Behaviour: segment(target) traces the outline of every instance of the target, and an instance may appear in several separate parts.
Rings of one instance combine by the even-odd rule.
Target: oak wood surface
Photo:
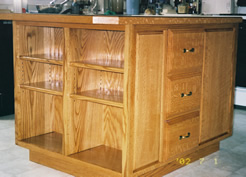
[[[74,154],[70,155],[69,157],[73,158],[89,163],[103,167],[117,172],[121,173],[122,169],[122,154],[121,150],[118,150],[110,147],[104,146],[100,146],[90,149]]]
[[[136,67],[135,90],[135,101],[134,138],[134,170],[148,164],[159,160],[160,133],[160,116],[161,104],[161,89],[162,71],[163,49],[163,33],[155,34],[148,33],[146,34],[137,34],[136,53]]]
[[[62,58],[63,54],[64,46],[64,33],[62,28],[40,27],[39,27],[20,25],[20,39],[19,43],[20,51],[20,55],[45,55],[50,57],[51,58]]]
[[[188,70],[187,73],[192,68],[198,68],[202,71],[203,57],[203,43],[204,45],[203,36],[203,31],[198,29],[193,30],[191,29],[189,30],[185,29],[178,29],[176,30],[168,30],[168,51],[167,64],[167,68],[168,72],[172,72],[173,73]],[[195,51],[190,51],[193,49]]]
[[[40,15],[38,20],[31,15],[22,15],[14,17],[8,16],[17,20],[14,24],[14,49],[16,116],[16,143],[30,149],[30,159],[34,161],[69,173],[78,176],[121,176],[125,177],[142,176],[157,176],[180,167],[172,159],[189,154],[193,159],[214,151],[219,148],[217,142],[231,135],[233,89],[235,60],[235,24],[242,20],[238,18],[206,18],[108,17],[99,17],[65,16],[64,21],[59,17],[56,22],[53,17],[48,20],[46,15]],[[223,106],[211,108],[214,102]],[[190,51],[183,53],[184,49],[192,49],[194,47],[194,52]],[[225,49],[226,43],[231,43],[229,50]],[[209,93],[217,89],[218,96]],[[224,91],[228,96],[222,97]],[[116,25],[106,25],[114,22]]]
[[[62,134],[54,132],[50,132],[52,133],[43,134],[43,135],[36,136],[26,139],[24,139],[18,142],[18,145],[29,149],[32,150],[34,145],[35,147],[34,148],[39,147],[37,148],[45,149],[49,151],[57,153],[62,154],[63,150]]]
[[[72,62],[71,61],[70,66],[76,67],[80,67],[83,68],[99,70],[104,71],[115,72],[120,73],[124,73],[124,68],[123,70],[124,62],[125,61],[114,61],[116,62],[111,61],[110,63],[104,63],[102,60],[102,62],[95,60],[96,61],[92,60],[84,60],[86,61],[76,62]]]
[[[23,55],[19,56],[20,59],[23,60],[38,62],[43,63],[52,64],[59,65],[63,65],[63,60],[62,56],[58,56],[57,58],[53,56],[51,58],[49,55],[43,54],[39,54],[35,55],[25,55],[27,56]]]
[[[122,176],[128,177],[133,175],[133,144],[134,122],[134,112],[135,98],[134,100],[135,92],[135,81],[136,69],[135,71],[136,65],[136,31],[134,26],[132,25],[126,25],[125,30],[125,49],[124,53],[125,57],[124,66],[124,87],[123,102],[124,106],[123,113],[123,121],[122,128],[123,126],[122,145]]]
[[[22,134],[19,134],[20,138],[20,139],[24,139],[29,138],[33,136],[37,136],[42,134],[49,133],[53,131],[63,134],[63,125],[62,116],[61,112],[63,107],[62,104],[62,97],[60,96],[56,96],[48,94],[41,93],[24,89],[22,89],[21,92],[21,100],[22,104],[21,109],[21,120],[19,120],[19,130],[20,128]]]
[[[165,119],[169,119],[168,117],[172,117],[177,114],[188,112],[192,110],[198,109],[200,108],[201,88],[201,76],[196,76],[194,77],[186,78],[182,79],[174,80],[167,79],[167,83],[166,81],[167,87],[167,94],[166,96],[167,100],[166,112],[167,110],[167,118]]]
[[[158,168],[153,169],[153,170],[142,175],[135,174],[134,177],[138,176],[145,177],[161,177],[169,173],[182,167],[184,167],[185,166],[181,164],[175,159],[169,163],[164,164],[160,164],[160,167]],[[182,159],[189,160],[184,162],[188,163],[186,162],[190,161],[188,162],[191,163],[210,154],[219,150],[219,143],[218,143],[211,144],[213,145],[203,147],[184,155],[180,156],[180,158],[178,159],[184,158]]]
[[[123,108],[123,93],[121,92],[111,91],[105,90],[101,90],[97,89],[99,90],[91,90],[80,92],[76,94],[72,94],[69,96],[73,99],[84,100],[92,102],[99,103],[112,106],[119,107]],[[115,93],[117,94],[114,94]]]
[[[116,63],[121,64],[120,62],[124,61],[124,32],[122,31],[97,30],[75,29],[70,29],[70,36],[71,40],[69,44],[73,46],[73,48],[71,48],[73,55],[74,59],[73,57],[72,61],[84,61],[88,63],[89,60],[95,64],[107,66],[113,65]]]
[[[64,156],[56,153],[47,152],[33,151],[35,150],[31,151],[30,152],[30,160],[37,163],[62,171],[68,173],[77,177],[91,176],[93,177],[97,176],[104,177],[121,177],[121,173],[105,168],[89,163],[83,161],[75,158],[72,158],[68,156]]]
[[[230,127],[231,121],[232,111],[231,104],[232,88],[235,88],[232,84],[233,77],[234,59],[233,53],[234,49],[235,32],[232,28],[227,30],[222,29],[220,30],[211,30],[207,31],[205,36],[206,42],[206,50],[204,62],[203,83],[202,90],[202,102],[201,119],[200,142],[208,140],[212,138],[230,131],[231,125]]]
[[[75,92],[80,92],[92,90],[101,90],[106,92],[104,93],[108,92],[109,96],[112,92],[113,95],[120,95],[123,91],[123,83],[124,75],[120,73],[107,72],[103,71],[94,70],[88,69],[83,69],[79,68],[77,71],[77,91]]]
[[[54,83],[52,84],[48,82],[37,82],[37,83],[21,84],[20,87],[26,89],[39,92],[51,94],[59,96],[62,96],[63,94],[62,90],[63,90],[61,85],[55,85]]]
[[[199,141],[199,117],[195,117],[195,118],[190,119],[174,124],[171,125],[167,124],[165,126],[165,142],[164,144],[166,145],[164,149],[165,153],[164,152],[165,156],[166,159],[170,158],[174,158],[181,154],[182,153],[196,147],[198,147]]]

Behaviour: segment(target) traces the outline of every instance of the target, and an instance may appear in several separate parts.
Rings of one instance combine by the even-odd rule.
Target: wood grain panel
[[[178,169],[184,167],[184,165],[181,165],[176,159],[168,163],[164,163],[151,167],[149,168],[151,169],[146,169],[142,171],[140,172],[142,173],[135,173],[134,177],[156,177],[160,177],[164,176],[169,173]],[[183,158],[184,159],[190,159],[190,163],[194,162],[200,159],[201,158],[203,158],[210,154],[211,154],[219,150],[219,143],[215,143],[215,144],[208,145],[206,146],[202,146],[196,149],[195,151],[186,153],[179,158],[179,159]],[[145,170],[145,174],[144,172]]]
[[[51,88],[53,84],[54,85],[57,87],[62,87],[63,85],[63,67],[61,66],[56,65],[52,65],[40,63],[29,61],[23,61],[22,64],[22,69],[23,81],[21,81],[25,84],[33,83],[44,82],[51,84]]]
[[[77,88],[78,86],[77,92],[81,92],[91,90],[103,90],[107,92],[112,94],[119,95],[123,92],[123,74],[108,72],[94,70],[86,69],[78,69],[78,81]]]
[[[63,65],[63,60],[62,56],[54,57],[55,56],[50,57],[52,56],[45,54],[36,54],[32,55],[21,55],[18,57],[22,60],[32,61],[37,62],[51,64],[59,65]]]
[[[79,29],[71,29],[70,35],[73,40],[72,44],[74,47],[73,51],[74,55],[74,57],[73,61],[75,61],[92,60],[95,64],[99,65],[110,66],[110,63],[114,64],[115,62],[120,61],[124,61],[124,32],[110,31],[89,30]]]
[[[205,41],[206,39],[206,49],[204,65],[203,80],[203,90],[201,118],[201,133],[200,142],[202,142],[210,139],[230,131],[231,123],[232,110],[231,103],[232,105],[231,98],[234,92],[233,77],[233,72],[235,61],[234,55],[235,47],[234,49],[235,39],[235,30],[227,31],[222,30],[217,30],[206,32]]]
[[[61,96],[63,95],[62,88],[60,85],[55,85],[48,82],[37,82],[37,83],[21,84],[20,87],[23,88],[30,90],[41,92],[45,93],[50,94]]]
[[[134,129],[134,169],[136,169],[159,160],[160,134],[161,103],[161,86],[162,74],[163,48],[163,34],[151,34],[145,34],[137,35],[136,62],[136,70],[135,93],[135,106]]]
[[[20,55],[42,55],[44,54],[50,58],[54,57],[57,58],[62,58],[64,51],[63,53],[64,47],[64,33],[62,28],[42,27],[25,26],[21,26],[20,34],[21,38],[20,43],[19,41],[20,49]]]
[[[123,130],[122,143],[123,141],[122,150],[122,176],[131,176],[133,173],[133,143],[134,137],[133,139],[134,125],[134,119],[135,91],[136,59],[136,34],[135,27],[132,25],[126,25],[125,30],[126,35],[125,36],[125,59],[124,64],[125,62],[124,73],[124,87],[123,102],[124,106],[123,125]]]
[[[167,64],[167,68],[168,72],[175,73],[180,73],[189,72],[189,69],[193,68],[197,68],[201,70],[202,70],[203,56],[203,31],[199,30],[200,29],[196,30],[168,30],[168,51]],[[188,52],[184,53],[184,49],[191,50],[193,47],[194,51],[195,52]]]
[[[18,146],[19,145],[23,147],[27,148],[31,150],[36,149],[44,149],[49,151],[54,152],[61,154],[62,154],[63,150],[62,134],[54,132],[45,134],[37,136],[36,136],[29,138],[23,140],[18,142]]]
[[[187,112],[194,110],[199,110],[200,108],[201,88],[201,76],[195,76],[195,77],[173,80],[167,79],[167,93],[166,98],[167,106],[166,104],[167,118],[165,119],[168,119],[174,115]],[[189,94],[192,93],[190,96],[183,96],[182,98],[182,94]]]
[[[109,106],[104,106],[104,112],[103,116],[104,122],[104,128],[103,126],[104,132],[104,142],[103,144],[107,146],[112,147],[116,149],[122,149],[122,141],[123,125],[122,127],[123,119],[123,109]]]
[[[90,69],[105,71],[121,73],[124,73],[124,68],[123,70],[124,65],[124,61],[118,61],[114,60],[116,61],[109,63],[106,65],[106,63],[102,61],[102,62],[95,60],[83,60],[85,61],[76,62],[72,62],[71,61],[70,66],[77,67],[85,68]],[[100,66],[99,64],[100,62]]]
[[[89,102],[77,100],[75,100],[74,103],[72,118],[71,116],[70,118],[72,122],[73,123],[69,126],[72,126],[69,131],[70,144],[69,147],[72,148],[70,151],[75,153],[88,149],[98,146],[103,144],[103,120],[102,118],[103,108],[101,105]]]
[[[104,146],[99,146],[94,148],[71,155],[69,157],[82,161],[92,164],[100,166],[117,172],[121,173],[122,169],[122,154],[121,150],[118,150],[110,147]]]
[[[63,124],[61,111],[62,109],[62,97],[50,95],[32,91],[22,89],[21,96],[21,100],[22,104],[21,109],[21,115],[22,119],[20,120],[21,124],[18,125],[22,128],[21,129],[22,134],[21,138],[23,139],[47,133],[54,131],[61,133],[63,133]]]
[[[75,144],[70,144],[70,148],[73,148],[74,153],[78,152],[95,147],[101,145],[106,145],[113,148],[118,149],[122,149],[122,114],[123,110],[122,109],[109,106],[106,106],[99,104],[76,100],[74,101],[73,116],[71,119],[73,123],[73,127],[70,131],[70,138],[74,138],[70,142]]]

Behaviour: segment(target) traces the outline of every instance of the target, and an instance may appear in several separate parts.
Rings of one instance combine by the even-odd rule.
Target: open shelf
[[[75,99],[87,101],[98,103],[113,106],[123,108],[123,92],[121,91],[118,92],[114,91],[108,91],[108,92],[104,90],[97,89],[95,90],[84,91],[76,94],[72,94],[69,96],[73,99]],[[118,94],[113,94],[116,93]]]
[[[61,56],[52,56],[44,54],[35,54],[33,55],[21,55],[18,57],[22,60],[32,61],[37,62],[49,64],[59,65],[63,65],[63,57]]]
[[[21,146],[32,150],[36,148],[39,148],[54,152],[62,154],[62,134],[54,132],[50,133],[49,133],[33,137],[29,138],[20,141],[19,140],[17,144]]]
[[[121,173],[122,171],[122,151],[117,149],[102,145],[88,150],[87,150],[68,156],[70,157],[79,160],[99,166],[105,168]]]
[[[37,83],[21,84],[20,86],[21,88],[39,92],[46,93],[54,95],[61,96],[63,95],[63,89],[61,85],[58,85],[58,87],[55,83],[53,84],[49,83],[51,82],[37,82]]]
[[[124,73],[124,61],[116,60],[107,61],[103,60],[86,60],[82,61],[70,62],[70,66],[77,67],[85,68],[90,69],[106,71],[111,72]]]

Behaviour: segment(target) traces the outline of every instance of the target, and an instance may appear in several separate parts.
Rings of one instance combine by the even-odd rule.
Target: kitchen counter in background
[[[73,24],[71,23],[82,24],[120,24],[124,25],[129,24],[163,24],[161,25],[168,24],[209,24],[213,24],[238,23],[242,22],[242,18],[238,17],[230,17],[224,18],[223,16],[201,15],[180,15],[172,14],[161,16],[143,16],[139,15],[135,16],[111,16],[99,15],[95,16],[73,15],[67,15],[35,14],[16,14],[0,14],[0,19],[7,20],[23,21],[42,22],[62,23],[66,23]]]

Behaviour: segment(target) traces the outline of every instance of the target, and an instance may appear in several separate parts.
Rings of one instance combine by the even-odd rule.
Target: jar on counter
[[[178,13],[181,14],[187,14],[188,12],[188,8],[189,4],[185,2],[187,1],[183,0],[183,2],[182,3],[178,5]]]

